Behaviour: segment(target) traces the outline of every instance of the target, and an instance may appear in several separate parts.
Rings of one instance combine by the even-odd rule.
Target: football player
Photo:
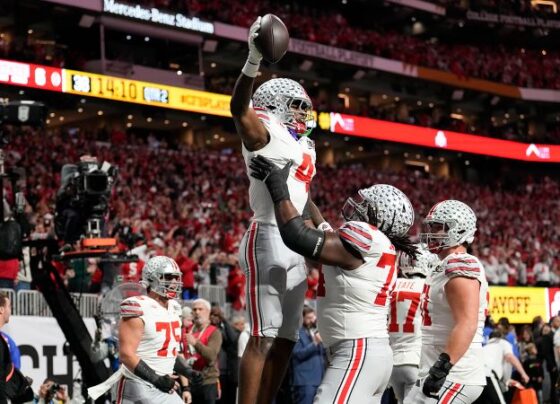
[[[421,319],[420,302],[426,278],[438,261],[437,255],[430,253],[420,244],[418,248],[418,254],[415,261],[405,254],[400,254],[398,262],[398,271],[400,275],[391,296],[391,305],[389,327],[390,342],[393,352],[393,369],[390,382],[398,402],[402,404],[404,399],[412,388],[417,379],[422,345],[421,336]]]
[[[297,339],[307,283],[306,268],[304,258],[288,249],[282,241],[275,218],[273,206],[265,185],[249,176],[249,201],[254,214],[249,228],[240,245],[240,264],[246,273],[247,307],[250,323],[250,338],[240,363],[239,404],[270,403],[274,398],[285,373],[294,344]],[[242,152],[247,166],[254,155],[264,156],[282,167],[289,161],[295,162],[288,176],[288,185],[295,208],[301,214],[307,205],[313,213],[313,222],[318,225],[324,221],[309,199],[310,183],[315,174],[315,153],[314,142],[307,137],[313,125],[312,103],[307,93],[299,83],[285,78],[272,79],[263,83],[253,94],[253,86],[263,56],[254,44],[260,27],[260,16],[250,28],[248,41],[249,55],[234,88],[231,101],[231,111],[237,131],[242,141]]]
[[[422,310],[423,323],[422,330],[422,348],[419,375],[419,379],[404,402],[414,404],[423,403],[473,403],[481,393],[486,383],[482,346],[483,337],[482,332],[486,315],[488,287],[483,266],[476,257],[467,253],[467,248],[474,240],[476,229],[476,216],[472,209],[464,203],[456,200],[445,200],[433,206],[424,221],[421,241],[428,246],[429,251],[438,255],[440,262],[428,277],[424,287]]]
[[[329,356],[329,364],[314,401],[318,403],[379,403],[391,375],[393,357],[389,342],[387,319],[389,314],[390,294],[397,277],[395,266],[397,250],[414,257],[416,249],[406,235],[414,220],[414,211],[406,195],[393,186],[381,184],[359,190],[356,197],[348,198],[342,210],[346,222],[336,231],[324,231],[306,226],[301,216],[290,199],[291,194],[286,183],[291,163],[280,169],[261,155],[253,158],[251,163],[252,175],[265,183],[271,196],[281,237],[289,248],[302,255],[323,264],[317,291],[318,327]]]
[[[177,377],[173,375],[181,338],[181,307],[175,299],[180,295],[182,289],[181,272],[173,259],[163,256],[158,256],[150,259],[142,271],[142,281],[148,289],[148,296],[136,296],[125,299],[120,305],[121,321],[119,328],[119,356],[123,366],[123,375],[118,382],[116,403],[183,403],[183,399],[174,391],[179,387]],[[188,402],[188,394],[184,395]]]

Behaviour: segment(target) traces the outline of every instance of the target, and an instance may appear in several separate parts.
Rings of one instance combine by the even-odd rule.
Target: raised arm
[[[248,44],[249,46],[249,53],[248,58],[235,85],[230,103],[230,108],[237,131],[240,136],[243,143],[249,151],[255,151],[261,149],[268,143],[269,139],[268,131],[260,121],[255,112],[250,106],[251,97],[253,92],[253,86],[255,78],[259,69],[262,58],[262,54],[257,49],[254,42],[260,28],[261,17],[258,17],[249,30]]]
[[[350,248],[343,244],[337,232],[327,232],[306,226],[303,219],[290,200],[290,196],[286,182],[292,162],[281,169],[262,156],[257,156],[252,159],[250,167],[252,171],[252,176],[265,182],[275,206],[275,215],[282,239],[286,246],[297,253],[323,264],[339,266],[344,269],[354,270],[364,263],[358,252],[353,253]]]

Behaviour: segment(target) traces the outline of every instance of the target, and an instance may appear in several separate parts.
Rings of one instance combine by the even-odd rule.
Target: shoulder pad
[[[180,317],[182,313],[182,308],[179,302],[175,300],[171,299],[169,302],[172,313]]]
[[[144,309],[141,304],[139,299],[135,296],[136,297],[131,297],[124,300],[120,305],[120,313],[121,317],[139,317],[144,315]]]
[[[345,242],[351,246],[363,256],[370,255],[375,252],[374,246],[379,245],[379,236],[381,233],[373,226],[365,222],[351,221],[343,224],[338,230],[339,237]]]
[[[459,277],[457,276],[478,279],[481,274],[481,265],[479,261],[473,256],[469,254],[452,254],[444,263],[444,269],[446,277],[450,278]]]

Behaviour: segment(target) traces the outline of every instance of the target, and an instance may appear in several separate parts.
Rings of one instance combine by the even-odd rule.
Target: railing
[[[52,313],[44,297],[39,291],[33,290],[21,290],[17,292],[12,289],[0,289],[0,291],[7,293],[12,303],[12,314],[22,316],[34,316],[53,317]],[[230,303],[226,303],[225,291],[223,287],[214,285],[200,285],[198,289],[199,293],[199,297],[206,299],[211,303],[218,303],[223,310],[226,318],[230,318],[232,312]],[[100,299],[100,295],[87,293],[70,293],[74,303],[78,309],[81,316],[86,318],[93,317],[97,312]],[[192,306],[192,300],[185,300],[181,302],[183,306]]]
[[[198,293],[199,297],[207,300],[211,303],[217,303],[221,308],[225,307],[226,301],[226,297],[225,290],[222,286],[214,285],[198,285]]]

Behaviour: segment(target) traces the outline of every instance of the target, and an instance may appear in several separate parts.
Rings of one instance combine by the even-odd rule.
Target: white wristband
[[[330,232],[334,231],[332,227],[328,222],[324,221],[317,227],[318,229],[323,231],[326,232],[330,231]]]
[[[242,73],[249,77],[255,78],[256,77],[260,67],[260,61],[255,61],[250,58],[248,58],[245,64],[242,69]]]

